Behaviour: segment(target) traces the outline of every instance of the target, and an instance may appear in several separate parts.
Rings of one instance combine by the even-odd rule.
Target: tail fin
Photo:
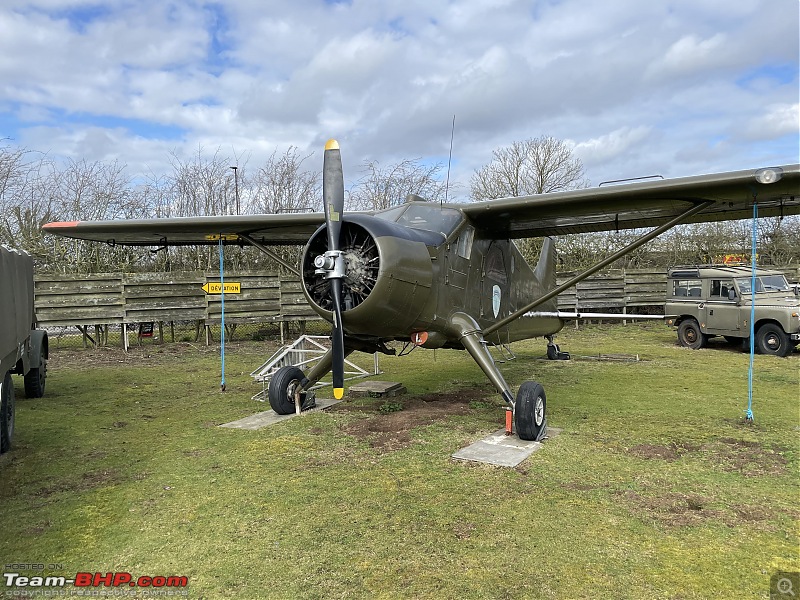
[[[540,256],[534,271],[535,276],[541,286],[541,289],[546,292],[556,287],[556,251],[554,239],[550,237],[544,238]]]

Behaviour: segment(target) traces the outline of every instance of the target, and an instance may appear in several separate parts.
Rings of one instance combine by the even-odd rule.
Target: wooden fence
[[[194,321],[207,327],[221,322],[220,294],[208,294],[202,289],[205,284],[219,282],[219,274],[198,272],[70,275],[40,275],[35,278],[35,305],[38,321],[42,327],[77,326],[84,330],[88,326],[157,322]],[[225,276],[225,281],[241,283],[241,294],[225,294],[225,321],[231,324],[317,320],[317,315],[306,302],[299,281],[295,278],[283,278],[275,273],[242,272]],[[558,297],[559,310],[638,312],[645,307],[657,307],[665,304],[666,276],[665,271],[611,270],[586,279]],[[791,282],[800,282],[800,268],[782,270]],[[557,282],[562,283],[575,273],[560,273]]]

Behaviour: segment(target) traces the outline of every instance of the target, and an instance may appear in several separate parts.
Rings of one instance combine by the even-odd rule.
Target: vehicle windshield
[[[445,208],[433,203],[414,203],[397,207],[384,211],[376,213],[376,217],[397,223],[408,227],[441,233],[448,237],[461,223],[462,215],[460,211],[450,208]]]
[[[756,294],[760,293],[780,291],[790,291],[790,287],[784,275],[780,274],[775,274],[771,275],[762,275],[756,277]],[[751,276],[746,278],[736,278],[736,282],[741,294],[744,295],[752,293],[751,283],[752,279]]]

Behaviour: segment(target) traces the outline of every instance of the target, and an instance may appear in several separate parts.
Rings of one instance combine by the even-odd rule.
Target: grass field
[[[4,563],[44,563],[44,574],[72,576],[77,572],[129,572],[136,576],[187,576],[189,598],[732,598],[768,598],[771,573],[799,570],[798,439],[800,428],[800,353],[785,359],[755,356],[754,425],[745,424],[748,355],[721,343],[698,352],[677,347],[674,333],[660,325],[567,327],[557,340],[576,360],[545,361],[542,339],[513,345],[518,358],[502,367],[513,388],[528,378],[542,382],[548,395],[548,422],[564,431],[514,470],[453,461],[451,453],[503,426],[501,401],[465,352],[417,350],[405,358],[381,357],[382,379],[404,382],[410,392],[399,400],[404,410],[389,412],[380,399],[351,400],[330,411],[306,415],[259,431],[224,430],[217,425],[269,408],[249,399],[259,389],[247,375],[275,349],[274,343],[247,343],[227,348],[227,392],[220,393],[218,350],[183,344],[135,348],[127,355],[116,349],[54,352],[44,399],[24,400],[21,379],[15,378],[18,396],[16,446],[0,459],[0,556]],[[640,362],[592,360],[599,354],[639,354]]]

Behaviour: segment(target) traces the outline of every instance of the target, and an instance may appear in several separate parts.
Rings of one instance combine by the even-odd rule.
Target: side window
[[[729,291],[733,290],[733,281],[728,279],[724,280],[711,280],[711,288],[710,299],[723,300],[729,300]]]
[[[474,235],[474,228],[467,226],[461,233],[457,241],[457,250],[458,256],[466,259],[470,258]]]
[[[702,293],[702,282],[696,278],[692,280],[673,280],[673,296],[678,297],[700,297]]]

